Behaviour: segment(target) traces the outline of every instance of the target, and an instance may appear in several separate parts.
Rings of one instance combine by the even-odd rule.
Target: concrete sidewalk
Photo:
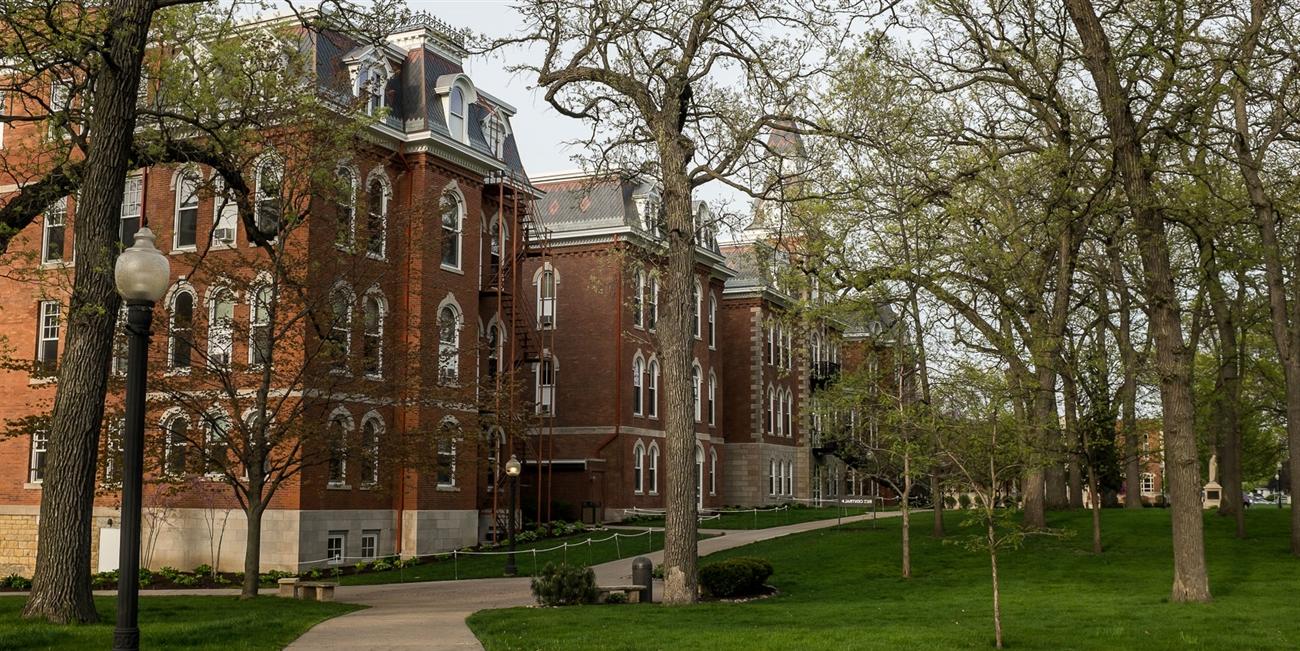
[[[483,649],[464,621],[477,610],[534,605],[528,578],[501,578],[362,586],[341,586],[336,589],[335,600],[366,605],[370,608],[325,621],[311,629],[287,648],[300,651],[316,650],[409,649],[444,650]],[[809,522],[756,530],[706,530],[723,535],[699,541],[700,556],[760,541],[870,519],[869,515]],[[630,582],[632,557],[593,566],[599,584],[625,584]],[[662,562],[663,554],[660,550],[645,555],[657,565]],[[879,518],[898,517],[897,511],[878,514]],[[662,585],[656,581],[656,600],[662,592]]]

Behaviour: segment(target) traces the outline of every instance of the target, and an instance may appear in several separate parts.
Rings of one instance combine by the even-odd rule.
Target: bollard
[[[651,603],[653,598],[653,564],[647,557],[638,557],[633,560],[632,567],[632,580],[633,584],[645,586],[640,593],[639,603]]]

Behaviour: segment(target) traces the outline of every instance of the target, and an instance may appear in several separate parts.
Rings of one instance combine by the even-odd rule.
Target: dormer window
[[[449,131],[452,138],[461,141],[465,141],[465,98],[463,89],[458,85],[452,87],[449,96],[449,104],[448,111],[449,115],[448,124]]]
[[[368,116],[374,116],[385,107],[385,100],[384,93],[387,80],[386,69],[376,64],[371,64],[362,67],[358,76],[357,95],[365,100],[365,111]]]
[[[482,121],[482,126],[485,139],[494,156],[498,158],[503,158],[504,154],[504,144],[506,136],[506,127],[504,122],[497,114],[490,114]]]

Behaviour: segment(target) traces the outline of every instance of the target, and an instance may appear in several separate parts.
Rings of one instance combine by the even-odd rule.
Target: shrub
[[[17,590],[28,590],[31,586],[31,581],[15,573],[10,575],[2,580],[0,580],[0,587],[5,587]]]
[[[622,592],[612,592],[607,595],[604,603],[609,604],[623,604],[627,603],[628,599],[626,594]]]
[[[770,562],[765,559],[750,557],[737,557],[706,565],[699,570],[700,584],[708,595],[717,598],[731,598],[761,594],[764,589],[764,582],[773,574],[773,568]]]
[[[118,582],[118,573],[115,569],[114,571],[100,572],[93,575],[91,581],[93,588],[106,588]]]
[[[548,606],[556,606],[595,603],[597,596],[594,572],[589,568],[583,568],[562,563],[558,565],[548,562],[539,575],[531,580],[532,592],[539,603]]]
[[[959,497],[959,504],[962,509],[970,509],[972,506],[972,501],[971,497],[967,494],[962,493]]]
[[[181,572],[177,569],[169,566],[165,566],[159,570],[158,574],[167,580],[175,582],[177,577],[181,576]]]
[[[154,580],[154,574],[148,569],[141,568],[139,571],[139,584],[142,588],[148,585]]]
[[[202,564],[194,568],[193,573],[200,576],[211,575],[213,574],[213,569],[211,565],[206,564]]]
[[[662,580],[665,578],[664,574],[664,570],[662,564],[653,566],[652,577],[656,579]]]
[[[181,586],[197,586],[201,578],[198,575],[182,574],[178,574],[170,580]]]
[[[374,571],[383,571],[392,569],[394,567],[394,563],[383,559],[374,561],[370,566],[370,569]]]

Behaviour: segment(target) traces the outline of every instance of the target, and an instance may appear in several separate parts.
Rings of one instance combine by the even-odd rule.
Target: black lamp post
[[[166,291],[170,278],[169,261],[154,246],[155,235],[145,226],[136,232],[134,245],[120,254],[115,265],[115,285],[127,304],[128,364],[125,403],[125,426],[123,448],[122,503],[117,615],[113,646],[114,651],[135,651],[139,649],[138,602],[143,470],[143,438],[147,361],[153,307]]]
[[[516,526],[515,522],[517,505],[518,483],[518,478],[521,472],[521,464],[513,453],[505,468],[510,481],[510,492],[508,522],[508,552],[505,570],[505,576],[517,576],[517,570],[515,552],[515,540]]]

